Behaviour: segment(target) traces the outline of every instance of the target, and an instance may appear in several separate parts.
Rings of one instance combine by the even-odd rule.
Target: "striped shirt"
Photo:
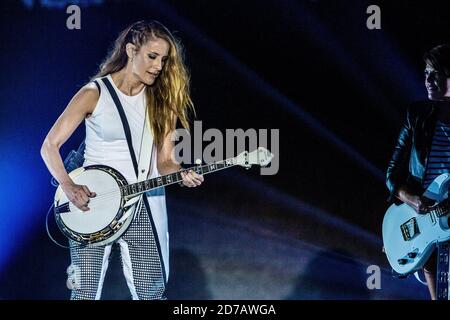
[[[437,122],[430,152],[428,159],[427,166],[423,183],[423,187],[426,189],[429,185],[435,178],[441,174],[450,172],[450,124],[445,124],[439,121]]]

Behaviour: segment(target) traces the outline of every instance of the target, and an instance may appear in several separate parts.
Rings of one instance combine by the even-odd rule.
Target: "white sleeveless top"
[[[100,78],[96,78],[101,89],[99,99],[93,112],[89,118],[85,119],[86,130],[85,151],[84,155],[85,159],[83,166],[98,164],[107,165],[119,171],[130,184],[138,181],[134,169],[121,119],[116,106],[107,88]],[[137,95],[129,96],[120,91],[115,84],[111,76],[107,75],[123,107],[130,128],[133,146],[137,160],[139,159],[143,129],[145,122],[145,111],[146,105],[145,88]],[[167,279],[169,273],[168,246],[169,239],[167,223],[167,214],[164,187],[147,192],[147,196],[157,232],[166,271]],[[156,159],[157,153],[156,147],[153,147],[152,160],[150,164],[149,178],[159,176]]]

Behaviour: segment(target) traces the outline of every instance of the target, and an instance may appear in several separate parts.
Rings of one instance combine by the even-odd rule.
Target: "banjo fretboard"
[[[212,164],[200,165],[185,169],[174,173],[156,177],[143,181],[127,185],[122,187],[123,196],[131,198],[137,196],[142,193],[158,188],[177,183],[181,182],[182,180],[181,172],[187,172],[191,170],[199,174],[203,175],[235,166],[236,164],[235,158],[228,159],[213,163]]]

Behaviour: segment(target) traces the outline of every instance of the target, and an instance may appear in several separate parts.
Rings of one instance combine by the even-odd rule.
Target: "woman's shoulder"
[[[428,115],[432,109],[432,104],[428,101],[415,101],[411,103],[410,103],[407,108],[407,112],[408,116],[413,118],[418,117],[422,117]]]
[[[99,99],[100,95],[100,91],[97,86],[94,82],[90,82],[86,84],[79,90],[79,94],[83,96],[84,99],[95,104]]]
[[[92,114],[97,105],[98,101],[99,101],[100,93],[96,86],[94,82],[89,82],[79,89],[72,99],[71,104],[74,104],[83,110],[84,113],[88,114]]]
[[[91,94],[92,96],[95,92],[98,96],[99,95],[98,82],[97,84],[93,81],[91,81],[84,85],[81,89],[82,90],[86,92],[86,94]]]
[[[411,109],[419,111],[429,110],[433,107],[433,103],[431,101],[427,100],[419,100],[409,103],[408,107]]]

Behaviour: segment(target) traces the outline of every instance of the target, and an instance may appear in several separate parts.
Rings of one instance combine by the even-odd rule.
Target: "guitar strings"
[[[126,186],[121,186],[115,189],[111,189],[93,197],[90,197],[89,203],[86,205],[90,208],[94,208],[102,204],[107,200],[112,200],[118,196],[122,195],[122,189],[129,185],[124,185]],[[138,195],[149,191],[155,189],[179,182],[180,180],[177,179],[172,182],[164,184],[161,186],[153,187],[145,191],[137,191]],[[225,166],[221,168],[217,168],[208,172],[202,172],[202,175],[228,168],[237,165],[233,161],[231,166]],[[75,206],[77,210],[64,213],[60,214],[80,213],[78,212],[87,213]],[[187,172],[196,167],[191,167],[179,172]],[[144,181],[150,181],[159,177],[155,177]],[[216,165],[226,161],[215,162]],[[67,201],[70,203],[74,204],[70,201]],[[98,201],[101,200],[101,203]],[[96,191],[91,191],[94,192]]]
[[[439,209],[435,209],[431,212],[427,212],[426,214],[419,214],[419,216],[415,217],[416,221],[422,221],[422,219],[433,219],[427,215],[435,214],[437,219],[441,218],[450,213],[447,213],[439,217],[437,212],[435,212]],[[449,210],[445,210],[446,213]],[[410,218],[408,221],[411,220]]]
[[[104,192],[103,192],[95,197],[89,199],[98,199],[103,197],[106,196],[111,193],[114,193],[118,190],[116,189],[110,189]],[[149,191],[152,189],[155,189],[167,185],[171,184],[176,183],[183,180],[178,180],[178,178],[174,180],[172,181],[174,182],[163,184],[165,185],[160,186],[150,187],[152,188],[146,191]],[[122,189],[130,185],[135,184],[136,183],[134,183],[118,187],[121,189]],[[150,179],[142,181],[140,182],[142,183],[145,181],[150,181],[154,179],[156,179],[159,177],[155,177]],[[188,170],[180,171],[181,172],[186,172],[192,169],[186,169]],[[96,192],[94,191],[96,190],[92,191],[90,192]],[[138,189],[137,192],[140,192]],[[148,184],[151,185],[151,183]],[[165,176],[160,176],[163,177]]]
[[[89,197],[90,201],[89,199],[88,207],[91,207],[94,201],[98,206],[98,203],[100,199],[102,203],[108,200],[108,201],[115,198],[116,197],[121,195],[122,193],[121,189],[127,186],[126,184],[125,186],[119,187],[115,189],[111,189],[100,194],[98,194],[94,197]],[[136,189],[137,196],[140,194],[145,193],[152,190],[152,189],[156,189],[162,187],[179,182],[174,180],[173,182],[169,183],[167,183],[161,186],[153,187],[152,188],[145,191],[140,191]],[[94,192],[96,191],[92,191],[90,192]]]
[[[101,193],[101,194],[91,198],[89,199],[106,199],[111,197],[112,196],[116,196],[112,194],[117,193],[118,189],[111,189],[106,191]],[[182,181],[177,179],[169,183],[165,183],[164,185],[160,186],[153,187],[145,192],[172,184]],[[119,189],[119,190],[126,187],[127,186],[131,185],[131,184],[119,187]],[[193,169],[189,168],[185,170],[179,172],[186,172]],[[218,169],[214,170],[214,171],[218,171],[229,167],[225,167]],[[138,189],[136,193],[144,193],[144,191],[140,191]],[[202,174],[204,175],[213,172],[213,171],[209,171],[211,172],[206,172]],[[159,177],[156,177],[145,181],[149,181],[157,178]],[[90,192],[96,192],[94,191],[96,190],[92,191]]]

